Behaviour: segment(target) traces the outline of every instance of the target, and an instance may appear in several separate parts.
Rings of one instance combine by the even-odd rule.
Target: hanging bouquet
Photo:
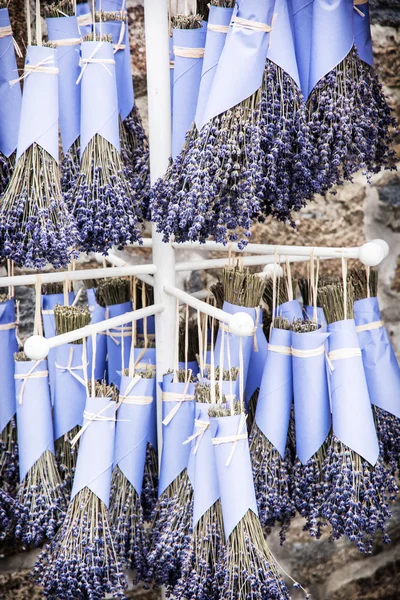
[[[373,408],[378,435],[382,448],[384,461],[392,468],[393,474],[398,470],[400,443],[400,401],[399,397],[400,385],[400,369],[387,332],[382,321],[378,303],[377,292],[378,277],[375,270],[370,271],[355,270],[349,271],[355,292],[354,313],[356,328],[362,354],[363,364],[370,398]]]
[[[241,248],[247,243],[253,218],[270,214],[287,221],[292,209],[299,209],[312,195],[309,168],[309,146],[305,111],[299,87],[293,40],[287,6],[284,1],[263,3],[252,0],[244,0],[237,9],[231,21],[231,29],[220,58],[207,104],[197,125],[198,133],[189,134],[183,149],[161,181],[155,185],[152,196],[152,219],[167,240],[172,234],[176,241],[196,240],[205,241],[210,235],[219,242],[238,241]],[[280,15],[272,25],[275,8]],[[271,46],[269,37],[273,29],[275,38]]]
[[[115,598],[124,598],[124,589],[126,585],[121,562],[116,552],[115,539],[108,510],[114,450],[116,401],[115,389],[107,386],[92,379],[84,413],[83,427],[79,433],[80,445],[71,498],[63,525],[57,536],[51,544],[47,545],[38,558],[34,571],[35,580],[43,587],[45,596],[62,600],[85,597],[102,598],[108,594]]]
[[[58,77],[59,71],[55,49],[51,47],[28,45],[25,68],[22,78],[12,80],[11,85],[18,86],[23,78],[24,84],[15,168],[6,191],[0,202],[0,255],[14,260],[16,264],[34,268],[43,268],[48,262],[57,268],[67,265],[73,256],[77,238],[77,232],[74,220],[62,196],[58,160]],[[38,31],[38,43],[41,43],[41,35]]]
[[[162,387],[163,417],[163,445],[160,469],[159,498],[154,511],[147,558],[147,580],[173,587],[179,578],[183,557],[192,526],[190,517],[193,501],[193,488],[188,475],[188,467],[190,447],[183,444],[193,433],[195,406],[194,386],[190,371],[179,375],[175,372],[164,376]]]
[[[11,28],[7,2],[1,1],[0,4],[0,105],[2,108],[0,112],[0,198],[6,187],[9,182],[15,162],[15,156],[18,139],[18,133],[21,109],[21,88],[19,84],[12,87],[11,88],[9,82],[14,79],[17,71],[16,50],[21,58],[21,53],[13,37]]]
[[[62,483],[55,460],[54,441],[47,364],[45,360],[30,361],[23,352],[15,353],[15,381],[20,482],[15,503],[15,536],[22,541],[25,547],[39,547],[44,541],[53,539],[64,518],[66,510],[66,499]],[[36,433],[32,435],[33,428]]]
[[[86,0],[77,0],[75,7],[75,11],[81,36],[83,38],[92,33],[93,26],[91,6]]]
[[[144,470],[147,450],[147,434],[152,413],[152,406],[155,402],[154,396],[155,386],[155,374],[153,370],[135,371],[132,367],[122,375],[116,432],[113,473],[111,489],[110,514],[116,540],[116,550],[121,558],[135,573],[136,579],[140,580],[145,574],[147,538],[144,523],[144,517],[141,499]]]
[[[339,184],[344,180],[351,180],[355,172],[362,168],[368,179],[382,168],[394,169],[395,155],[391,147],[393,137],[392,130],[396,125],[381,86],[372,69],[372,53],[361,50],[362,59],[359,54],[358,32],[354,30],[355,11],[351,0],[341,0],[333,6],[328,0],[313,3],[310,63],[307,106],[310,132],[314,150],[312,154],[312,169],[316,192],[324,194],[334,185]],[[369,27],[367,14],[364,27]]]
[[[120,247],[142,239],[138,224],[143,221],[142,208],[132,195],[129,176],[120,155],[117,90],[114,53],[110,35],[99,36],[95,33],[87,36],[81,46],[81,72],[77,80],[81,87],[81,130],[80,143],[81,161],[80,172],[73,187],[66,193],[66,200],[76,220],[79,231],[80,249],[87,252],[92,251],[104,252],[113,245]]]
[[[110,35],[114,53],[118,103],[121,152],[121,157],[124,163],[131,190],[131,195],[136,207],[142,207],[143,215],[148,210],[148,199],[150,184],[148,143],[139,112],[134,102],[134,91],[131,67],[131,61],[129,35],[127,16],[122,5],[121,10],[112,2],[106,0],[95,3],[99,12],[95,13],[95,25],[97,33]]]
[[[254,485],[260,521],[263,526],[270,527],[277,523],[281,525],[280,538],[284,541],[286,532],[296,511],[292,495],[292,458],[288,440],[288,433],[293,397],[293,384],[290,322],[281,318],[275,318],[273,327],[271,331],[266,360],[261,382],[254,423],[251,432],[250,452],[252,461]]]
[[[79,431],[82,424],[87,392],[87,370],[88,366],[86,340],[81,339],[69,344],[65,344],[57,348],[55,352],[55,372],[53,418],[56,459],[68,496],[71,490],[77,459],[78,445],[71,446],[72,441]],[[90,311],[84,307],[74,307],[57,305],[54,309],[54,313],[57,335],[76,330],[90,324]]]

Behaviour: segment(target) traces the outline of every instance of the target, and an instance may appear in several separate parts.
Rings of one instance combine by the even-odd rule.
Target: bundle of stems
[[[222,279],[224,294],[224,301],[234,305],[252,308],[259,306],[264,292],[265,282],[257,275],[250,273],[249,269],[237,266],[235,267],[227,267],[223,269],[223,275]]]
[[[56,459],[66,491],[70,493],[72,486],[73,478],[75,471],[79,445],[79,441],[73,446],[70,444],[80,430],[80,426],[76,425],[63,436],[55,440],[55,447]],[[91,316],[89,309],[85,307],[55,305],[54,312],[56,331],[57,335],[73,331],[90,324]],[[83,345],[83,339],[79,339],[71,343],[78,345]],[[84,357],[82,353],[82,361],[83,369],[87,369],[83,362]]]
[[[353,268],[349,270],[349,275],[354,292],[354,301],[361,299],[369,297],[376,297],[378,292],[378,269],[370,269],[366,268]]]
[[[43,13],[45,18],[58,18],[68,16],[75,16],[74,5],[72,0],[60,0],[43,6]]]
[[[95,251],[104,252],[115,244],[119,249],[128,244],[141,240],[141,234],[138,224],[142,222],[144,218],[142,206],[132,194],[130,183],[130,174],[125,166],[119,153],[113,144],[97,133],[89,142],[83,153],[80,168],[80,172],[73,186],[65,194],[68,205],[76,220],[80,235],[80,248],[86,252]],[[102,41],[110,41],[110,37],[102,36]],[[90,38],[96,41],[92,33]]]
[[[178,14],[173,15],[171,20],[172,28],[177,29],[198,29],[202,27],[202,15],[198,14],[192,15]]]
[[[301,92],[291,77],[273,62],[267,58],[261,87],[251,96],[219,115],[214,117],[198,131],[195,126],[189,131],[181,153],[170,166],[165,176],[156,183],[151,192],[152,220],[167,241],[172,234],[178,242],[193,240],[204,241],[211,236],[218,242],[236,241],[242,249],[248,242],[253,218],[263,219],[269,215],[294,224],[291,215],[291,210],[299,210],[314,193],[309,170],[311,152],[305,108]]]
[[[135,104],[125,120],[119,119],[119,124],[121,151],[121,158],[124,165],[126,178],[128,179],[132,197],[136,206],[140,207],[142,215],[146,215],[148,210],[150,187],[149,154],[148,140],[143,125],[139,110]],[[95,22],[120,21],[122,26],[122,12],[95,12]],[[129,48],[125,48],[123,52],[129,52]]]
[[[314,149],[311,156],[315,192],[324,194],[333,186],[344,180],[351,180],[354,173],[362,168],[369,181],[372,174],[379,172],[382,168],[395,169],[395,151],[391,148],[396,123],[381,86],[371,67],[359,58],[356,48],[354,46],[349,53],[339,64],[320,80],[314,88],[307,102],[308,120]]]
[[[222,309],[224,300],[224,287],[222,281],[218,280],[216,283],[211,286],[210,287],[210,291],[213,295],[215,300],[215,306],[218,308]]]
[[[49,282],[51,283],[42,284],[42,286],[41,291],[42,295],[47,295],[62,294],[64,289],[64,284],[61,282]]]
[[[103,598],[108,594],[114,598],[125,599],[126,582],[121,562],[116,552],[114,536],[107,507],[89,488],[85,487],[70,501],[64,523],[55,540],[46,546],[39,556],[34,569],[34,576],[37,583],[42,586],[46,597],[67,600],[74,598]]]
[[[123,278],[114,278],[112,279],[105,279],[98,282],[96,293],[96,300],[99,305],[103,307],[114,305],[122,304],[131,300],[131,292],[129,279]]]
[[[16,152],[13,152],[8,158],[0,152],[0,198],[8,186],[10,181],[15,164]]]
[[[16,500],[14,505],[16,526],[15,535],[26,547],[36,547],[41,545],[44,541],[53,539],[66,514],[67,502],[61,478],[57,466],[55,456],[50,450],[46,450],[31,468],[18,487]],[[16,361],[29,361],[24,352],[19,352],[14,355]]]
[[[18,449],[16,427],[16,422],[13,417],[0,434],[0,542],[6,539],[9,545],[14,538],[15,518],[14,506],[15,502],[15,496],[18,483]]]
[[[117,464],[113,471],[111,487],[110,516],[115,538],[115,548],[121,560],[134,571],[136,580],[140,581],[145,574],[147,545],[147,535],[141,497],[119,467]],[[153,370],[148,369],[134,373],[143,378],[149,379],[154,378],[155,374]],[[130,375],[129,369],[123,370],[123,375]]]
[[[280,533],[281,544],[285,540],[287,531],[296,513],[296,509],[292,495],[293,479],[293,463],[291,445],[288,441],[283,459],[279,452],[264,434],[253,418],[253,423],[250,436],[250,453],[252,462],[253,476],[260,521],[263,527],[274,527],[277,523],[281,526]],[[274,322],[274,328],[290,330],[290,322],[278,316]]]
[[[248,510],[233,530],[226,542],[226,552],[219,567],[220,572],[224,574],[223,582],[219,597],[230,600],[240,600],[244,598],[251,600],[260,600],[266,598],[290,599],[289,592],[278,571],[278,566],[266,542],[259,517],[252,510]],[[210,417],[227,417],[232,415],[231,409],[219,405],[210,407],[209,413]],[[241,413],[242,409],[238,403],[235,407],[235,412]],[[293,581],[295,587],[301,587],[298,583]],[[307,593],[305,598],[311,598]]]
[[[289,296],[288,283],[286,279],[282,281],[280,277],[276,280],[276,307],[288,301],[289,301]],[[273,278],[265,278],[265,287],[263,295],[263,300],[267,306],[272,315],[273,309]],[[296,278],[292,278],[292,286],[294,297],[296,297],[297,287],[297,283],[295,279]]]
[[[196,357],[198,353],[199,345],[198,328],[197,319],[189,319],[187,323],[185,318],[180,320],[179,329],[179,361],[185,364],[186,358],[188,362],[196,361]]]
[[[381,531],[385,542],[391,541],[386,531],[387,521],[391,515],[388,503],[394,500],[398,492],[395,478],[390,467],[386,466],[381,453],[375,465],[371,464],[350,448],[345,445],[332,432],[323,457],[323,473],[324,477],[323,492],[319,509],[321,518],[331,524],[331,539],[338,539],[345,534],[350,541],[356,542],[358,548],[361,552],[368,553],[372,551],[373,536],[377,531]],[[345,313],[343,299],[343,281],[319,289],[319,302],[324,310],[328,324],[345,319]],[[347,279],[348,298],[347,318],[353,318],[353,300],[354,296],[350,278]]]
[[[153,286],[149,285],[144,282],[140,282],[140,291],[136,295],[135,310],[154,304],[154,290]],[[144,290],[144,295],[145,305],[143,302],[143,292]]]
[[[43,268],[49,262],[56,268],[66,266],[75,255],[74,250],[78,236],[75,221],[62,195],[59,169],[56,160],[37,143],[33,143],[18,159],[9,184],[0,202],[0,255],[13,260],[18,265],[33,268]]]

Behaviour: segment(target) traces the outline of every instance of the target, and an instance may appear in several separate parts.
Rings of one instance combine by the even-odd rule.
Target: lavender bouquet
[[[394,169],[394,153],[391,148],[392,140],[392,129],[396,124],[381,87],[370,65],[360,59],[358,47],[354,45],[354,9],[351,0],[341,0],[334,7],[326,0],[313,4],[313,14],[311,58],[309,81],[309,95],[307,103],[309,125],[314,150],[312,154],[312,169],[316,192],[324,194],[334,185],[346,180],[351,180],[355,172],[362,168],[368,179],[382,168]]]
[[[85,0],[77,0],[75,7],[75,13],[77,18],[79,30],[82,37],[83,38],[91,33],[93,29],[93,24],[91,7],[90,3]]]
[[[66,600],[76,598],[94,598],[99,600],[108,594],[115,598],[124,598],[124,590],[126,583],[120,560],[116,552],[115,540],[108,510],[114,447],[116,399],[115,389],[93,380],[89,385],[90,396],[87,398],[82,429],[80,433],[80,445],[71,498],[63,525],[54,541],[45,547],[38,559],[34,569],[34,576],[37,583],[42,586],[45,597]]]
[[[53,416],[56,459],[67,494],[70,495],[77,460],[78,444],[72,446],[71,442],[79,431],[82,424],[87,392],[87,357],[86,340],[81,339],[57,348],[55,354],[55,371]],[[76,330],[90,324],[90,311],[85,307],[74,307],[57,305],[54,309],[54,313],[57,335]]]
[[[121,10],[117,10],[116,3],[105,0],[100,2],[96,2],[98,12],[95,15],[96,31],[111,36],[114,50],[119,116],[119,122],[121,154],[129,181],[132,196],[136,206],[142,206],[143,214],[148,210],[148,199],[150,186],[149,157],[148,143],[140,115],[134,100],[134,91],[131,67],[131,58],[127,15],[123,9],[123,3],[121,3]]]
[[[25,547],[39,547],[44,541],[53,539],[64,518],[66,510],[66,498],[55,460],[51,409],[47,365],[46,361],[30,361],[23,352],[15,353],[15,371],[20,483],[18,488],[15,506],[15,537],[22,541]],[[32,437],[32,427],[36,432]]]
[[[121,247],[141,239],[139,224],[143,219],[142,208],[132,195],[129,183],[129,175],[120,155],[120,147],[118,117],[118,104],[114,54],[110,36],[104,35],[99,38],[95,33],[86,37],[81,46],[81,73],[77,81],[81,83],[81,161],[80,172],[73,187],[67,192],[65,197],[77,223],[80,237],[80,248],[86,252],[95,251],[104,252],[113,245]]]
[[[195,409],[195,393],[190,372],[175,373],[165,375],[163,381],[163,445],[160,471],[159,498],[154,511],[147,558],[147,580],[173,587],[179,578],[185,548],[190,539],[192,526],[191,518],[193,499],[193,488],[190,482],[187,469],[191,447],[183,444],[193,432]]]
[[[80,86],[76,82],[80,73],[80,45],[82,40],[77,18],[74,13],[74,3],[70,0],[60,0],[44,7],[49,40],[56,49],[59,69],[58,83],[59,89],[59,117],[63,156],[61,163],[61,182],[63,191],[69,189],[74,183],[79,173],[80,159],[80,103],[81,93]]]
[[[144,468],[147,449],[147,432],[150,425],[152,406],[154,402],[155,374],[153,370],[135,371],[131,369],[125,371],[122,377],[121,384],[116,432],[113,473],[111,489],[110,511],[116,542],[116,550],[121,558],[135,573],[136,579],[140,580],[145,574],[147,538],[144,523],[144,517],[141,499]]]
[[[0,198],[9,182],[15,162],[15,156],[18,139],[18,132],[21,108],[21,88],[19,84],[12,87],[9,86],[9,81],[15,78],[15,73],[17,72],[16,51],[21,55],[20,51],[12,36],[12,32],[8,10],[8,1],[0,0],[0,7],[0,105],[2,108],[0,112]]]
[[[287,438],[293,398],[293,385],[290,322],[276,316],[271,332],[266,361],[261,382],[258,402],[250,438],[250,451],[259,518],[263,526],[270,527],[278,523],[282,526],[280,536],[283,543],[288,528],[296,510],[292,494],[292,458]]]
[[[25,69],[22,77],[13,81],[11,85],[19,85],[20,79],[24,79],[24,85],[15,169],[5,192],[0,202],[0,255],[14,260],[16,264],[34,268],[42,268],[49,262],[56,268],[67,265],[73,256],[77,238],[75,222],[62,196],[58,160],[58,68],[55,50],[50,47],[28,45]]]

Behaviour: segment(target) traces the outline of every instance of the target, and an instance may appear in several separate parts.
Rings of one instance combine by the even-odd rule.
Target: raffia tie
[[[329,352],[328,356],[329,360],[333,361],[340,360],[357,357],[361,357],[362,355],[360,348],[342,348],[344,349],[339,349]]]
[[[19,404],[22,404],[23,400],[23,396],[28,379],[37,379],[44,378],[48,376],[48,370],[42,371],[34,371],[42,361],[38,359],[33,366],[27,373],[19,373],[14,375],[14,380],[22,380],[21,390],[19,396]]]
[[[190,48],[174,46],[173,49],[175,56],[186,58],[200,59],[204,57],[205,49],[206,48]]]
[[[77,22],[79,27],[87,26],[92,24],[92,15],[89,11],[89,13],[84,14],[77,17]]]
[[[200,444],[205,433],[210,426],[210,422],[201,420],[195,419],[194,424],[195,428],[198,430],[185,441],[184,440],[183,445],[186,445],[190,443],[195,440],[197,440],[193,453],[196,455]]]
[[[247,440],[248,437],[247,432],[243,433],[242,432],[246,425],[246,421],[247,417],[244,415],[242,415],[237,434],[229,436],[221,437],[212,439],[212,444],[216,446],[227,443],[233,443],[233,447],[225,465],[227,467],[229,467],[236,449],[238,441]]]
[[[51,56],[49,56],[44,59],[35,65],[30,64],[26,64],[24,69],[24,73],[20,77],[9,82],[11,87],[17,83],[27,78],[30,74],[35,73],[39,73],[53,75],[58,75],[59,71],[57,67],[49,65],[54,65],[54,58]]]
[[[268,344],[268,351],[278,353],[283,355],[290,356],[292,355],[292,348],[290,347],[281,346],[270,344]]]
[[[17,42],[14,37],[12,37],[12,31],[11,25],[6,25],[8,26],[2,27],[0,29],[0,39],[2,39],[9,36],[13,38],[12,39],[12,40],[15,50],[16,53],[19,58],[22,58],[23,55],[21,50]]]
[[[79,84],[83,76],[86,69],[89,64],[100,64],[108,72],[111,77],[112,75],[111,71],[107,67],[107,65],[115,65],[115,59],[99,58],[95,58],[96,53],[98,52],[102,45],[101,41],[96,47],[88,58],[81,58],[79,64],[81,68],[81,72],[75,84]]]
[[[130,328],[126,329],[121,326],[121,328],[116,328],[112,330],[109,330],[100,332],[99,331],[100,335],[105,335],[111,338],[117,346],[119,346],[121,342],[116,338],[131,337],[132,335],[132,329]]]
[[[354,6],[362,5],[363,4],[367,4],[368,2],[368,0],[354,0]]]
[[[135,386],[142,378],[137,375],[132,378],[132,380],[127,387],[124,394],[119,396],[119,401],[117,405],[117,410],[121,404],[136,405],[142,406],[146,405],[151,404],[153,400],[153,396],[129,395]]]
[[[18,321],[14,321],[16,322],[0,324],[0,331],[10,330],[16,328],[19,324],[19,322]]]
[[[177,402],[176,406],[172,409],[162,422],[162,424],[166,426],[170,423],[181,407],[184,402],[188,402],[194,400],[195,396],[187,393],[189,387],[190,381],[190,377],[182,394],[171,392],[162,392],[162,402]]]
[[[369,323],[367,323],[362,325],[356,326],[356,332],[358,333],[366,331],[374,330],[382,328],[384,324],[381,320],[373,322]]]
[[[83,434],[93,422],[116,422],[115,416],[111,417],[106,417],[103,413],[107,411],[110,407],[115,405],[114,401],[109,403],[102,410],[97,413],[92,413],[85,410],[83,413],[83,417],[86,421],[82,428],[80,429],[71,442],[71,447],[73,448],[79,440]]]
[[[260,31],[266,33],[270,33],[272,30],[272,25],[268,25],[268,24],[256,21],[248,20],[237,16],[233,17],[231,22],[237,26],[249,29],[256,31]]]
[[[214,32],[226,34],[229,32],[229,26],[221,25],[210,23],[208,23],[207,29]]]
[[[52,40],[51,42],[54,46],[59,47],[68,47],[78,45],[82,43],[82,38],[64,38],[66,39],[62,39]]]
[[[324,345],[322,345],[314,349],[306,349],[308,350],[292,348],[291,354],[295,357],[300,358],[310,358],[319,356],[325,353],[325,349]]]
[[[175,67],[175,61],[171,60],[170,61],[169,66],[170,64],[170,69],[174,69]]]
[[[126,24],[125,26],[125,21],[122,21],[121,24],[120,33],[119,38],[117,43],[113,45],[114,53],[115,55],[117,51],[125,50],[126,46],[123,42],[125,34],[125,30]]]
[[[78,366],[72,367],[73,352],[73,348],[70,348],[68,364],[66,366],[62,366],[56,363],[55,364],[56,368],[62,371],[66,371],[67,372],[86,388],[87,386],[87,382],[84,378],[79,376],[75,371],[81,371],[84,373],[88,366],[88,361],[84,364]]]

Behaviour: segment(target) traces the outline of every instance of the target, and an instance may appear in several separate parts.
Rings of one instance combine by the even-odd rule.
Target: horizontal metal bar
[[[111,330],[131,322],[163,312],[165,307],[161,304],[149,306],[135,311],[131,311],[122,315],[101,321],[64,334],[47,338],[37,335],[29,337],[25,342],[24,349],[28,357],[34,360],[42,359],[46,357],[50,349],[81,339],[106,331]]]
[[[204,260],[181,262],[176,263],[176,270],[177,272],[193,270],[208,270],[218,268],[222,268],[228,265],[233,260],[228,257],[222,258]],[[274,264],[274,258],[269,255],[254,255],[256,256],[242,257],[239,262],[245,266],[252,266]],[[278,256],[276,262],[281,264],[286,262],[287,258],[290,263],[309,261],[309,257],[303,256]],[[334,257],[319,257],[322,259],[331,259]]]
[[[35,285],[37,280],[39,274],[41,283],[62,282],[68,279],[70,281],[81,281],[89,279],[95,279],[138,275],[143,274],[152,274],[156,272],[156,267],[152,264],[144,265],[127,265],[123,267],[116,267],[92,269],[85,270],[65,271],[50,273],[44,273],[21,275],[0,278],[0,287],[31,285]]]

